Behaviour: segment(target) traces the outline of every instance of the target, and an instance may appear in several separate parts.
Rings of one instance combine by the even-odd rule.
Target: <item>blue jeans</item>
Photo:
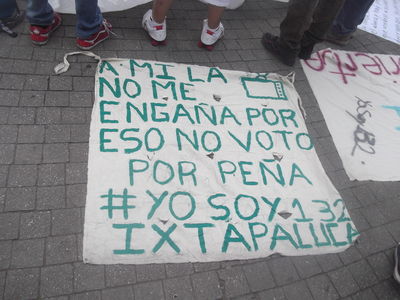
[[[0,0],[0,19],[5,19],[11,17],[16,9],[16,0]]]
[[[341,35],[349,35],[356,31],[358,25],[362,23],[368,11],[372,4],[373,4],[374,0],[346,0],[344,5],[334,22],[331,29],[334,34]]]
[[[75,0],[77,21],[76,28],[76,33],[77,37],[85,39],[98,31],[103,21],[103,17],[97,4],[99,2],[96,0]],[[28,4],[26,14],[30,24],[34,25],[43,26],[47,26],[51,24],[53,20],[53,8],[49,5],[48,0],[28,0]]]

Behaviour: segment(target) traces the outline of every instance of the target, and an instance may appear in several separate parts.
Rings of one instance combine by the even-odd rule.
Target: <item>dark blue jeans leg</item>
[[[344,5],[339,14],[335,20],[332,27],[332,31],[336,34],[341,35],[347,35],[352,34],[363,21],[368,11],[372,4],[373,4],[374,0],[346,0]]]
[[[16,9],[16,0],[0,0],[0,19],[5,19],[11,17]]]
[[[30,24],[34,25],[43,26],[47,26],[51,24],[53,20],[54,16],[53,15],[53,10],[51,6],[49,5],[48,0],[28,0],[27,3],[26,15]]]
[[[99,29],[103,21],[102,15],[98,6],[98,0],[75,0],[77,21],[76,28],[76,33],[77,37],[84,39],[97,32]]]

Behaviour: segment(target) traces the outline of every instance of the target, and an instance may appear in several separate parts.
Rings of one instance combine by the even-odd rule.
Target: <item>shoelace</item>
[[[0,29],[5,32],[10,36],[14,38],[17,37],[18,34],[13,31],[8,27],[0,20]]]
[[[111,30],[108,26],[108,22],[107,21],[103,19],[103,22],[102,23],[106,31],[106,32],[110,33],[116,37],[118,37],[118,34],[117,34]]]

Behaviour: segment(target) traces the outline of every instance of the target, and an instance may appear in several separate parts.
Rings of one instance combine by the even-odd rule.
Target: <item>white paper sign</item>
[[[84,261],[97,264],[136,263],[197,262],[265,257],[273,253],[288,255],[305,255],[342,251],[352,244],[358,234],[347,213],[342,199],[327,177],[317,157],[298,105],[299,98],[290,79],[276,74],[255,74],[189,65],[136,60],[113,60],[100,62],[96,78],[96,101],[93,109],[90,133],[88,184],[84,239]]]
[[[302,65],[325,119],[346,171],[350,179],[364,180],[393,181],[400,180],[400,56],[341,51],[326,49],[314,54],[310,60],[302,61]]]
[[[400,44],[400,0],[375,0],[368,12],[363,22],[359,27],[361,29],[368,32],[398,44]]]

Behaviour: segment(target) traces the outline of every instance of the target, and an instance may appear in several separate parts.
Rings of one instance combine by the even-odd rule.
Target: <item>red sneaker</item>
[[[112,30],[112,25],[105,19],[104,19],[102,24],[99,29],[99,31],[93,34],[92,35],[85,39],[77,38],[76,42],[77,46],[78,47],[83,50],[89,50],[96,46],[100,43],[104,41],[109,38],[111,30]]]
[[[61,25],[62,21],[62,19],[60,15],[56,13],[54,13],[54,17],[52,23],[49,25],[45,27],[36,25],[30,25],[29,29],[31,38],[33,44],[38,45],[45,45],[48,41],[51,34],[53,32]]]

